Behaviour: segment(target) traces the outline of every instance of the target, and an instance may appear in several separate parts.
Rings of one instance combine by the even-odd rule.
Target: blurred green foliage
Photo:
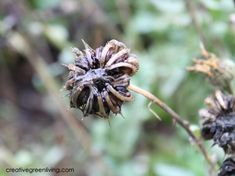
[[[107,40],[115,38],[126,43],[139,58],[140,70],[133,78],[131,83],[151,92],[161,98],[177,112],[198,128],[198,109],[202,107],[204,98],[214,90],[204,78],[193,73],[189,73],[184,69],[191,64],[193,59],[200,54],[199,45],[200,40],[199,35],[192,22],[192,17],[183,0],[144,0],[76,0],[27,0],[18,2],[3,0],[1,4],[0,23],[1,51],[0,60],[1,68],[7,66],[10,77],[15,78],[11,73],[13,69],[26,61],[21,55],[13,52],[8,45],[1,44],[10,39],[12,32],[22,32],[34,39],[36,48],[48,64],[48,69],[62,87],[66,72],[60,65],[73,62],[73,57],[71,51],[72,46],[82,48],[81,38],[85,40],[94,48],[104,44]],[[101,154],[105,163],[111,170],[112,175],[121,176],[141,175],[172,176],[207,176],[208,168],[203,156],[197,151],[195,146],[190,144],[188,137],[183,130],[173,125],[171,119],[157,107],[153,108],[162,119],[162,122],[155,118],[148,110],[147,106],[149,102],[143,97],[135,94],[135,101],[124,106],[122,110],[122,115],[113,116],[110,120],[110,127],[106,120],[92,117],[87,118],[82,121],[90,133],[93,151]],[[55,112],[53,104],[44,88],[43,84],[34,72],[30,70],[31,76],[27,80],[27,86],[17,87],[17,83],[24,84],[16,79],[11,80],[15,86],[17,96],[17,100],[13,102],[2,91],[0,98],[0,123],[7,127],[0,129],[0,175],[4,175],[5,167],[51,167],[55,166],[62,167],[75,167],[79,175],[104,175],[98,164],[88,160],[86,155],[81,149],[79,143],[67,130],[59,116]],[[232,0],[192,0],[195,13],[205,39],[205,48],[224,58],[233,59],[234,49],[235,26],[234,5]],[[27,101],[33,101],[40,98],[40,115],[36,115],[38,111],[30,111],[30,102],[25,109],[20,103]],[[219,159],[223,157],[220,150],[213,151]],[[22,67],[19,73],[23,76],[26,68]],[[76,111],[78,118],[82,119],[81,113]],[[62,143],[57,141],[58,136],[63,139]],[[211,152],[210,144],[206,144],[210,154]],[[23,91],[25,93],[22,99],[18,100]],[[21,118],[29,111],[28,118]],[[61,95],[64,102],[68,100]],[[6,89],[3,85],[1,90]],[[23,136],[19,138],[18,133]],[[29,130],[27,126],[32,126]]]

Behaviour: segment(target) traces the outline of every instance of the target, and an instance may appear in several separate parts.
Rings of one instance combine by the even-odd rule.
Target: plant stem
[[[128,89],[142,95],[154,103],[170,115],[170,117],[184,129],[192,139],[198,147],[201,152],[211,168],[211,170],[215,170],[215,165],[209,156],[204,146],[202,145],[201,140],[198,139],[190,129],[189,126],[189,122],[186,122],[188,121],[182,119],[179,115],[166,104],[158,98],[149,92],[138,87],[133,85],[129,85]]]
[[[16,44],[12,42],[10,46],[20,53],[25,56],[25,57],[32,66],[45,87],[46,90],[51,97],[53,102],[53,104],[57,109],[58,112],[62,118],[69,127],[73,132],[75,136],[78,140],[86,152],[90,152],[90,146],[91,142],[89,133],[88,132],[85,128],[80,121],[77,120],[72,112],[66,109],[64,104],[59,94],[60,87],[54,79],[49,72],[49,67],[48,69],[47,65],[41,56],[36,50],[33,46],[33,42],[30,39],[30,38],[23,34],[19,33],[14,33],[13,37],[20,41],[21,47],[21,48]]]
[[[196,11],[192,0],[184,0],[186,8],[189,12],[191,17],[192,23],[195,28],[196,32],[197,32],[202,43],[205,44],[206,40],[205,41],[205,37],[203,33],[200,25],[196,15]]]

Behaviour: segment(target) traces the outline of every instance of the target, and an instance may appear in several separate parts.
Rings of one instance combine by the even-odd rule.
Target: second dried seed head
[[[211,139],[214,141],[214,144],[218,144],[227,154],[235,153],[235,97],[231,95],[226,95],[224,94],[220,91],[216,91],[214,95],[207,98],[205,101],[209,108],[205,109],[201,109],[199,113],[201,118],[202,128],[201,132],[203,137],[208,140]]]

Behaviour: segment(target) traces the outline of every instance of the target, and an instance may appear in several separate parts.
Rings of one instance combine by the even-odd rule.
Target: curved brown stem
[[[182,119],[179,115],[166,104],[158,98],[149,92],[138,87],[133,85],[129,85],[128,89],[144,96],[148,99],[154,103],[162,109],[167,113],[169,114],[171,118],[183,128],[192,139],[198,147],[201,152],[206,160],[210,166],[212,171],[215,171],[215,165],[209,156],[206,150],[201,141],[201,140],[198,139],[190,129],[189,126],[189,122],[186,122],[188,121]]]

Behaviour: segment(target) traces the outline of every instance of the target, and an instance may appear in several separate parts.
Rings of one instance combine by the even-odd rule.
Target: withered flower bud
[[[123,103],[131,101],[133,97],[127,88],[130,82],[130,77],[135,74],[138,70],[139,66],[137,59],[123,43],[115,40],[108,41],[104,47],[102,46],[94,50],[83,41],[85,48],[84,53],[77,48],[73,48],[72,52],[75,54],[75,62],[66,66],[70,70],[67,82],[66,81],[65,87],[69,92],[70,106],[74,108],[79,108],[83,112],[84,116],[92,114],[97,115],[101,117],[108,118],[111,111],[116,114],[121,112],[121,107]]]
[[[211,84],[220,88],[225,89],[230,89],[229,84],[230,86],[230,82],[234,79],[234,76],[232,70],[233,64],[228,62],[225,62],[225,60],[219,59],[215,54],[207,52],[202,45],[201,50],[201,57],[197,59],[194,60],[194,65],[187,68],[188,71],[194,71],[200,73],[201,73],[207,77]]]
[[[235,97],[230,95],[226,95],[224,94],[220,91],[216,91],[214,95],[210,97],[208,97],[205,101],[208,106],[208,108],[207,109],[203,109],[199,111],[199,114],[201,118],[202,130],[201,128],[202,137],[203,137],[208,140],[213,138],[214,144],[218,144],[221,148],[223,148],[226,153],[230,154],[235,152]]]
[[[220,172],[219,172],[218,176],[235,176],[235,158],[230,157],[225,160],[220,168]]]

